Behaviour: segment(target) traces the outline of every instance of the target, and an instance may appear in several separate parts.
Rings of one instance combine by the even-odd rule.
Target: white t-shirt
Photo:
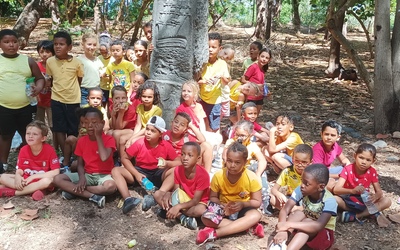
[[[84,75],[82,80],[81,87],[86,88],[90,88],[99,87],[100,83],[100,73],[104,66],[100,59],[96,57],[92,60],[88,59],[85,55],[79,55],[77,58],[81,61],[84,67]]]

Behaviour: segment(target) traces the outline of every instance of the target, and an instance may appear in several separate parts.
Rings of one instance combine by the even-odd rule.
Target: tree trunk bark
[[[267,25],[268,27],[268,0],[257,0],[257,18],[255,30],[254,35],[257,39],[264,41],[265,41],[270,37],[270,33],[268,35]],[[270,28],[269,27],[269,32],[270,32]]]
[[[38,24],[40,18],[47,9],[49,9],[51,1],[47,0],[33,0],[26,5],[16,22],[13,29],[19,36],[20,48],[21,49],[25,48],[28,42],[31,33]]]
[[[292,4],[293,18],[293,24],[296,31],[299,31],[300,29],[301,21],[299,11],[299,0],[292,0]]]
[[[101,13],[100,9],[103,3],[103,0],[97,0],[94,7],[94,23],[96,35],[100,33],[101,25]]]
[[[52,24],[52,30],[57,30],[58,26],[59,28],[60,20],[60,14],[58,5],[56,0],[51,0],[50,7],[51,16]]]

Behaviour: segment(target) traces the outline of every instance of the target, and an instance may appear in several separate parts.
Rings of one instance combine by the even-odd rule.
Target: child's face
[[[53,56],[52,52],[46,49],[42,48],[40,48],[38,54],[39,52],[39,57],[41,58],[42,62],[46,62],[48,58],[51,58],[49,57]]]
[[[218,55],[219,57],[220,58],[228,63],[232,61],[234,58],[234,51],[231,49],[222,49],[219,53]]]
[[[95,52],[97,48],[97,40],[93,38],[87,38],[85,42],[82,43],[83,48],[85,53],[89,55],[94,55]]]
[[[88,136],[93,136],[95,132],[95,126],[104,124],[104,121],[100,119],[100,118],[97,113],[92,112],[88,112],[85,116],[85,120],[84,127],[86,128]]]
[[[240,86],[241,92],[242,93],[247,96],[249,95],[254,96],[257,94],[257,89],[249,83],[246,83]]]
[[[244,110],[243,115],[244,119],[251,122],[255,122],[257,118],[258,114],[258,112],[257,107],[249,107]]]
[[[81,116],[80,118],[79,133],[82,136],[87,135],[87,130],[85,126],[86,126],[85,122],[86,120],[85,116]]]
[[[100,106],[102,102],[103,93],[101,91],[93,90],[91,90],[89,95],[88,98],[88,102],[91,107],[96,107],[96,108]]]
[[[137,45],[134,46],[134,52],[137,58],[144,59],[147,57],[147,52],[146,48],[142,45],[137,44]]]
[[[127,60],[132,62],[133,61],[136,59],[135,56],[136,58],[134,50],[130,49],[127,49],[126,52],[126,56]]]
[[[324,145],[330,147],[332,147],[335,143],[340,137],[337,131],[337,129],[327,126],[321,133],[321,137]]]
[[[363,151],[362,153],[354,154],[356,169],[362,172],[365,172],[375,161],[375,159],[372,153],[368,151]]]
[[[155,126],[151,125],[146,125],[145,132],[145,138],[148,142],[153,143],[157,142],[160,138],[161,138],[162,134]]]
[[[246,144],[250,138],[251,135],[245,130],[241,128],[236,128],[235,133],[235,141],[240,142],[238,143]]]
[[[312,159],[311,159],[309,154],[305,153],[298,152],[293,155],[293,164],[295,169],[297,173],[301,175],[306,167],[310,165],[312,163]]]
[[[253,61],[257,60],[258,54],[259,56],[259,51],[260,51],[257,46],[258,45],[252,44],[250,46],[250,57],[252,61]]]
[[[185,101],[190,101],[194,100],[194,93],[192,89],[188,84],[184,84],[182,90],[182,99]]]
[[[31,126],[26,129],[26,133],[25,137],[26,141],[29,146],[37,145],[42,143],[46,140],[46,136],[43,136],[42,133],[41,129]]]
[[[184,145],[182,148],[181,153],[181,158],[182,164],[187,170],[187,168],[191,168],[196,165],[197,162],[200,157],[197,152],[196,148],[197,147]]]
[[[293,131],[294,127],[292,123],[285,117],[279,116],[277,119],[276,124],[278,136],[283,137],[287,136],[288,135]]]
[[[171,129],[173,133],[177,135],[181,135],[185,133],[187,131],[188,127],[188,121],[183,117],[179,115],[177,116],[176,116],[172,122],[172,124]]]
[[[209,60],[212,59],[216,59],[220,50],[220,45],[218,40],[209,40],[208,45],[209,43]]]
[[[59,38],[54,38],[53,42],[54,44],[55,55],[60,58],[64,58],[68,56],[68,52],[72,49],[72,45],[68,45],[66,40],[67,39],[58,37]]]
[[[19,45],[18,40],[15,36],[11,35],[6,35],[1,39],[0,43],[0,47],[5,55],[14,55],[18,53],[18,51]]]
[[[261,66],[263,66],[269,63],[270,57],[269,53],[265,51],[263,51],[258,57],[258,61]]]
[[[106,46],[103,45],[102,47],[101,45],[99,50],[100,54],[104,57],[102,58],[108,58],[110,55],[109,51]]]
[[[139,86],[143,84],[145,80],[144,79],[143,77],[137,74],[135,74],[132,84],[132,88],[133,92],[136,92],[137,91]]]
[[[152,40],[152,28],[150,27],[144,27],[143,29],[146,39],[151,42]]]
[[[302,182],[300,188],[301,192],[303,195],[304,196],[309,196],[318,193],[322,191],[324,185],[321,184],[317,182],[315,178],[311,173],[305,172],[302,175]]]
[[[147,107],[151,107],[153,105],[154,97],[154,91],[151,89],[146,89],[142,92],[141,99],[141,100],[144,106]]]
[[[126,93],[123,91],[119,91],[117,90],[116,92],[115,90],[112,98],[114,105],[119,105],[123,103],[126,103],[128,99],[127,97],[127,93]]]
[[[243,171],[244,167],[246,163],[246,159],[243,157],[243,153],[242,152],[238,152],[228,151],[225,165],[227,168],[229,174],[234,175],[240,175]]]
[[[111,53],[115,60],[122,60],[122,59],[124,55],[124,51],[122,45],[114,45],[112,46],[111,47]]]

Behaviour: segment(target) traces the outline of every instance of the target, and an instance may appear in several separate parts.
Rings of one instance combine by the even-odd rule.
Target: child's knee
[[[42,178],[40,181],[41,187],[42,189],[47,188],[53,183],[53,178]]]
[[[111,193],[115,191],[116,191],[117,187],[115,181],[111,180],[107,180],[109,181],[106,181],[102,184],[106,191]]]

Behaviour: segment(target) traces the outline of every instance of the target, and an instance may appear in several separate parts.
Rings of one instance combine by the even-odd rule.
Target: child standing
[[[206,227],[198,232],[196,239],[196,244],[204,244],[205,242],[244,231],[253,227],[253,233],[262,239],[264,236],[263,226],[259,222],[261,218],[261,214],[257,209],[261,204],[261,185],[258,177],[252,172],[245,168],[248,156],[248,152],[245,146],[237,142],[235,142],[228,148],[226,166],[215,174],[211,182],[210,200],[207,211],[203,214],[202,221]],[[216,214],[216,209],[222,212]]]
[[[57,175],[54,179],[54,184],[63,190],[62,197],[67,200],[73,199],[77,196],[86,198],[95,203],[99,208],[103,208],[105,204],[105,195],[110,195],[116,191],[116,184],[111,176],[111,172],[113,167],[113,153],[116,149],[113,137],[104,134],[103,130],[104,124],[103,115],[99,109],[90,107],[87,110],[85,117],[85,127],[87,130],[87,135],[80,138],[77,143],[75,153],[78,157],[78,173],[69,173]]]
[[[294,236],[288,245],[288,249],[300,249],[305,245],[313,249],[319,249],[323,250],[328,249],[333,245],[337,211],[337,204],[333,196],[325,187],[329,179],[329,173],[327,168],[321,164],[313,164],[305,168],[301,178],[302,180],[301,185],[296,188],[282,210],[280,211],[279,216],[278,223],[276,227],[276,234],[273,240],[273,244],[284,246],[288,238],[288,234],[294,233]],[[298,210],[291,212],[295,205],[302,205],[304,211]]]
[[[284,169],[280,174],[273,187],[271,191],[271,197],[270,204],[277,209],[281,210],[287,202],[290,197],[295,189],[301,184],[301,176],[305,168],[312,163],[313,156],[313,152],[311,147],[306,144],[300,144],[295,147],[293,154],[293,165],[289,167]],[[286,187],[286,193],[284,194],[279,191],[281,187]]]
[[[345,166],[339,176],[339,179],[334,188],[335,197],[340,209],[345,210],[342,215],[342,222],[361,221],[363,217],[369,216],[370,214],[360,196],[364,192],[369,192],[369,197],[376,207],[378,211],[376,214],[373,214],[377,219],[379,226],[383,226],[387,221],[384,215],[380,212],[390,207],[391,201],[388,197],[383,197],[383,193],[378,180],[378,175],[376,171],[372,166],[376,158],[376,150],[374,146],[363,142],[357,149],[354,155],[355,163]],[[372,183],[375,193],[370,193],[370,187]]]
[[[105,74],[107,66],[113,62],[115,60],[111,56],[110,50],[111,38],[109,34],[105,32],[105,33],[100,34],[99,40],[100,48],[99,46],[100,55],[98,56],[99,60],[103,63],[103,66],[101,70],[100,88],[101,88],[103,92],[103,96],[102,105],[105,109],[107,105],[110,95],[110,89],[111,91],[110,83],[110,79]]]
[[[135,59],[132,61],[134,66],[135,73],[142,72],[146,75],[148,76],[150,75],[149,68],[149,62],[147,52],[147,42],[146,42],[142,40],[139,40],[134,43],[134,51]]]
[[[123,41],[119,40],[111,42],[111,52],[114,59],[114,62],[107,66],[106,73],[109,77],[110,88],[120,85],[124,87],[127,91],[128,95],[128,101],[132,93],[131,84],[134,77],[134,67],[132,63],[124,59],[125,48]]]
[[[287,114],[283,114],[278,116],[276,122],[276,126],[272,127],[269,132],[269,144],[265,148],[264,152],[266,156],[267,160],[273,164],[274,171],[279,174],[283,169],[293,164],[292,159],[292,154],[295,147],[299,144],[303,144],[301,137],[297,133],[293,132],[294,127],[294,123],[292,118]]]
[[[186,142],[183,146],[181,152],[181,157],[182,165],[178,166],[174,169],[174,191],[172,194],[172,200],[171,204],[160,204],[166,212],[166,218],[171,219],[179,219],[181,225],[193,230],[197,229],[197,224],[196,217],[200,217],[206,211],[206,207],[209,197],[209,189],[210,185],[209,180],[209,176],[203,167],[197,164],[197,163],[201,157],[201,149],[199,144],[195,142]]]
[[[271,60],[272,56],[271,50],[267,49],[268,48],[263,48],[259,53],[257,59],[257,63],[253,63],[253,64],[249,66],[244,75],[242,77],[240,82],[245,83],[249,81],[257,84],[261,94],[264,91],[265,75],[268,69],[268,64]],[[258,96],[247,96],[247,100],[255,103],[257,106],[258,114],[262,108],[264,95],[262,94]]]
[[[54,36],[53,44],[54,43],[55,56],[48,59],[46,65],[46,72],[52,79],[52,88],[51,103],[53,123],[53,133],[55,133],[56,139],[64,155],[64,146],[67,135],[78,135],[78,129],[79,121],[75,114],[76,110],[80,106],[81,98],[80,84],[83,76],[83,65],[79,60],[68,54],[72,47],[72,41],[71,37],[67,32],[59,31]],[[63,70],[67,68],[69,70]]]
[[[2,174],[0,178],[0,197],[5,196],[23,195],[32,194],[32,198],[35,200],[41,200],[44,196],[43,190],[50,188],[53,180],[53,177],[59,174],[59,169],[58,158],[54,149],[49,144],[45,143],[48,132],[47,126],[42,121],[34,121],[27,125],[25,138],[28,145],[23,146],[19,152],[15,174]]]
[[[225,61],[218,58],[218,54],[221,48],[222,42],[222,38],[219,33],[209,33],[209,59],[207,65],[202,73],[201,78],[198,82],[200,86],[200,97],[202,101],[201,103],[205,111],[206,115],[206,131],[216,132],[220,129],[221,111],[221,100],[222,90],[230,81],[230,77],[228,67]]]
[[[36,111],[36,106],[31,106],[25,91],[26,87],[26,79],[33,76],[35,77],[35,85],[32,89],[32,96],[37,96],[43,88],[44,84],[44,78],[37,64],[33,59],[18,53],[19,44],[17,34],[13,31],[8,29],[0,30],[0,46],[2,53],[0,56],[0,99],[0,174],[4,171],[3,167],[8,165],[7,163],[13,137],[16,131],[23,137],[23,142],[26,143],[24,136],[26,131],[26,127],[32,120]]]
[[[100,83],[100,72],[104,66],[100,59],[95,56],[95,54],[97,47],[97,38],[96,34],[92,33],[87,33],[82,36],[82,45],[84,52],[84,54],[77,57],[82,63],[84,67],[84,75],[80,86],[81,92],[81,107],[87,106],[88,102],[88,91],[92,88],[99,87]]]
[[[263,46],[260,42],[256,41],[255,41],[250,44],[249,51],[250,58],[248,58],[243,62],[243,66],[242,67],[244,71],[245,72],[246,72],[249,66],[256,62],[259,54],[263,47]]]

